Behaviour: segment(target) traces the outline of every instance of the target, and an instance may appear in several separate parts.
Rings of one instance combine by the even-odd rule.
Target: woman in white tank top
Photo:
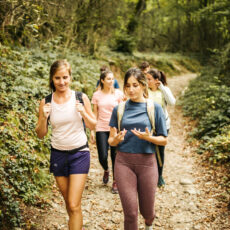
[[[83,94],[82,95],[83,104],[76,99],[75,92],[70,89],[71,78],[71,71],[70,64],[65,60],[58,60],[51,65],[50,72],[50,77],[49,81],[50,87],[53,92],[51,98],[51,102],[45,104],[45,98],[41,101],[39,109],[39,116],[36,128],[36,132],[39,138],[43,138],[48,133],[48,121],[50,120],[52,129],[51,146],[51,155],[50,170],[54,175],[58,186],[65,201],[67,210],[69,217],[69,230],[81,230],[83,225],[83,220],[81,208],[81,199],[84,188],[87,175],[89,170],[90,160],[90,156],[87,141],[87,137],[84,130],[84,125],[90,129],[94,129],[96,124],[96,119],[91,109],[91,105],[87,95]]]

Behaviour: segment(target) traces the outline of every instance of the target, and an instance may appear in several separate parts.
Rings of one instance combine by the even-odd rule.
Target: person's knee
[[[129,223],[135,222],[137,220],[138,214],[137,210],[133,209],[134,210],[131,210],[125,214],[125,221]]]
[[[150,218],[146,218],[148,219],[145,218],[145,223],[149,226],[152,225],[153,221],[154,221],[154,217]]]
[[[68,202],[68,206],[69,210],[72,215],[76,214],[81,213],[81,204],[80,204],[73,202]]]
[[[147,222],[151,224],[153,221],[155,217],[155,215],[154,210],[150,209],[145,209],[147,208],[140,207],[140,212],[143,217]]]

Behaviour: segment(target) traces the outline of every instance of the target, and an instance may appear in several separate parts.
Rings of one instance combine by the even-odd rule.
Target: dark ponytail
[[[151,69],[146,73],[150,75],[155,79],[159,79],[159,81],[161,81],[163,85],[167,85],[167,81],[166,76],[163,72],[156,69]]]
[[[161,81],[163,85],[167,85],[167,79],[165,74],[163,73],[165,72],[160,71],[159,72],[161,76],[159,80]]]

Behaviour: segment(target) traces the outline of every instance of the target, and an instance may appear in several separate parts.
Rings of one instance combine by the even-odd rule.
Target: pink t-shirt
[[[123,93],[118,89],[115,89],[114,93],[112,94],[106,94],[99,90],[94,93],[92,99],[92,104],[93,104],[97,105],[98,117],[97,123],[96,126],[96,131],[108,131],[110,130],[109,123],[113,109],[116,105],[121,102],[123,97]]]

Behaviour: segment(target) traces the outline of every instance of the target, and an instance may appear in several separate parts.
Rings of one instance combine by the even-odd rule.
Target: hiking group
[[[86,94],[74,91],[70,88],[72,77],[70,64],[65,60],[58,60],[53,63],[50,68],[49,85],[52,93],[40,101],[39,114],[36,131],[39,138],[43,138],[48,132],[48,124],[51,124],[50,172],[54,174],[57,185],[64,199],[69,219],[68,225],[70,230],[83,230],[83,219],[81,205],[81,200],[90,166],[90,154],[85,128],[91,129],[90,137],[91,143],[96,143],[99,161],[104,171],[102,183],[107,184],[109,180],[108,156],[110,150],[113,180],[111,192],[115,194],[119,193],[124,215],[124,230],[138,230],[138,207],[145,221],[145,230],[152,230],[155,216],[154,204],[156,188],[165,184],[162,174],[164,162],[164,147],[167,143],[167,137],[170,126],[170,122],[166,108],[168,104],[175,105],[175,99],[167,85],[166,77],[163,72],[151,68],[147,62],[143,62],[139,68],[135,67],[128,69],[124,78],[123,93],[119,88],[118,82],[114,78],[112,71],[106,66],[102,67],[96,90],[92,98],[91,102]],[[93,103],[93,110],[90,108]]]

